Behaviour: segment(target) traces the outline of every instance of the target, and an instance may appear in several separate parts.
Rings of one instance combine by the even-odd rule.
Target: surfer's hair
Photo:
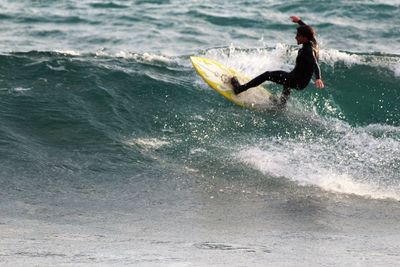
[[[316,33],[315,31],[311,26],[307,25],[302,25],[298,27],[297,28],[297,34],[305,37],[310,41],[311,41],[316,44],[317,44],[316,37],[315,39]]]

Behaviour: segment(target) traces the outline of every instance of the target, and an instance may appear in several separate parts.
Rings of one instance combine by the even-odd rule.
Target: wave
[[[226,166],[226,155],[230,155],[239,162],[261,172],[267,179],[280,177],[297,182],[301,186],[317,186],[326,190],[378,198],[398,198],[400,161],[398,155],[400,140],[400,113],[398,109],[399,92],[397,88],[399,56],[382,54],[359,54],[331,50],[321,51],[321,66],[326,89],[320,92],[310,87],[301,92],[294,92],[287,111],[274,113],[243,110],[226,101],[206,86],[195,73],[189,61],[189,55],[171,57],[159,54],[124,52],[110,53],[104,49],[90,53],[82,53],[75,51],[37,51],[0,54],[0,102],[0,135],[2,162],[16,169],[46,170],[97,173],[130,172],[136,168],[148,168],[169,162],[173,166],[185,164],[184,170],[196,170],[196,176],[204,169],[215,168],[219,176],[225,176],[220,166]],[[233,47],[215,48],[197,52],[203,56],[213,58],[250,76],[275,68],[291,70],[297,50],[290,46],[278,45],[272,48],[242,49]],[[280,86],[266,84],[275,93],[280,93]]]

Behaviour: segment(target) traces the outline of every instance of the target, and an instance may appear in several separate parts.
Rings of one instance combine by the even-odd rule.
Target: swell
[[[282,113],[271,113],[243,110],[231,104],[204,85],[190,65],[188,56],[172,57],[161,55],[122,52],[112,55],[102,51],[86,54],[71,52],[34,52],[4,54],[0,56],[0,77],[2,84],[0,88],[0,135],[2,164],[6,173],[36,173],[56,176],[61,173],[86,177],[105,173],[118,175],[142,171],[167,162],[174,167],[185,165],[198,175],[202,174],[223,176],[232,171],[232,157],[273,178],[282,176],[300,183],[317,185],[328,190],[378,197],[399,197],[394,192],[398,185],[399,162],[396,158],[399,141],[398,92],[396,88],[398,55],[354,54],[336,51],[324,51],[321,56],[321,67],[327,87],[324,91],[308,88],[303,92],[295,92],[287,111]],[[251,76],[263,70],[275,67],[290,69],[294,53],[290,47],[279,46],[274,48],[241,50],[232,48],[218,48],[200,52],[204,56],[214,58]],[[274,92],[280,92],[280,86],[267,85]],[[296,173],[288,172],[291,166],[295,166]],[[335,183],[326,177],[340,181]],[[313,168],[313,162],[319,163]]]
[[[138,131],[150,134],[158,130],[154,123],[154,117],[164,121],[175,120],[168,115],[174,113],[192,114],[201,113],[217,105],[230,105],[204,85],[195,74],[190,65],[187,56],[169,58],[159,55],[125,53],[112,56],[101,54],[74,55],[57,52],[30,52],[2,55],[0,66],[2,83],[1,90],[1,119],[3,124],[29,128],[35,138],[66,145],[78,144],[81,136],[88,136],[92,138],[106,140],[115,138],[115,133],[120,132]],[[298,108],[311,112],[316,112],[323,117],[338,118],[352,125],[365,126],[371,124],[391,125],[396,127],[400,125],[400,115],[398,103],[400,96],[397,86],[398,78],[389,63],[400,59],[396,56],[373,56],[374,60],[364,59],[373,55],[360,56],[365,62],[339,58],[335,61],[326,55],[321,58],[322,71],[326,85],[326,90],[318,91],[310,86],[303,92],[293,92],[293,109]],[[253,59],[263,53],[274,60],[289,61],[291,53],[273,50],[233,51],[228,55],[225,49],[205,51],[205,56],[213,57],[227,64],[236,67],[250,76],[273,67],[290,68],[290,64],[278,66],[267,60],[255,69],[245,69],[255,65]],[[49,129],[64,127],[63,133],[66,137],[52,136]],[[281,87],[273,85],[267,85],[274,93],[279,93]]]

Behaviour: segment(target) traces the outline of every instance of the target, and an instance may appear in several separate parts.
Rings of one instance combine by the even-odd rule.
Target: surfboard
[[[213,89],[228,100],[240,106],[247,108],[267,108],[272,106],[272,94],[266,89],[260,86],[252,88],[237,95],[233,91],[230,81],[231,77],[236,76],[241,84],[247,83],[250,79],[231,68],[227,67],[216,61],[201,57],[191,56],[190,59],[194,68],[201,78]]]

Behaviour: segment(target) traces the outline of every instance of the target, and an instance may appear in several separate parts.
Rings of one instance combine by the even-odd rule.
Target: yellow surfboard
[[[191,56],[190,59],[197,72],[208,85],[228,100],[240,106],[248,108],[265,108],[272,107],[272,94],[267,90],[260,86],[252,88],[237,95],[233,91],[230,81],[231,77],[236,76],[241,84],[247,83],[250,79],[242,75],[233,69],[227,67],[216,61],[201,57]]]

